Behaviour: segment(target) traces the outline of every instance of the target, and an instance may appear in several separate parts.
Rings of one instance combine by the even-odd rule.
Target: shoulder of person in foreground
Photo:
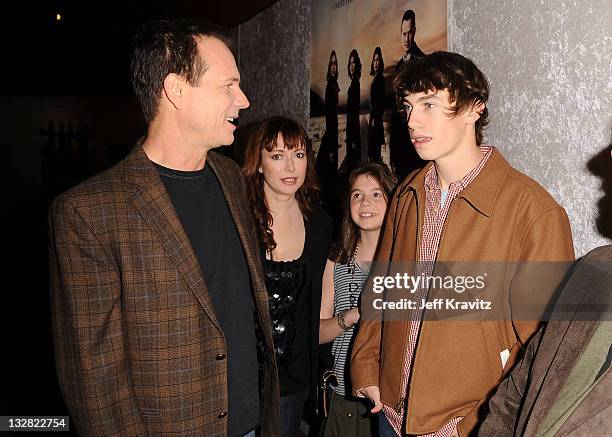
[[[592,250],[586,254],[583,258],[584,261],[612,261],[612,244],[610,245],[606,245],[598,247]],[[612,262],[608,266],[612,271]]]
[[[88,178],[74,186],[58,196],[52,201],[51,206],[62,203],[69,203],[78,204],[84,201],[87,205],[87,200],[96,201],[96,199],[104,198],[123,190],[125,161],[120,162],[109,168]]]
[[[577,262],[564,286],[552,316],[555,320],[540,328],[527,344],[525,353],[509,374],[500,384],[489,402],[489,412],[479,429],[479,435],[487,436],[492,435],[514,435],[517,421],[519,416],[522,412],[522,406],[532,381],[532,370],[534,363],[547,358],[540,356],[539,348],[543,341],[551,336],[559,335],[558,322],[562,320],[569,320],[564,304],[569,303],[569,308],[576,308],[580,312],[580,306],[576,307],[576,302],[581,302],[585,305],[584,309],[591,314],[592,298],[599,299],[610,296],[610,282],[609,278],[612,273],[612,244],[593,249]],[[564,337],[563,341],[572,341],[582,343],[584,339],[575,337]],[[583,316],[576,318],[574,314],[570,316],[575,324]],[[597,302],[599,309],[604,310],[608,307]]]

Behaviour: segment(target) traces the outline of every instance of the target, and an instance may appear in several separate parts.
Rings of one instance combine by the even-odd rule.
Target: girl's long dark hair
[[[308,219],[312,214],[318,205],[318,195],[319,187],[315,167],[314,155],[311,142],[304,128],[294,120],[279,116],[275,116],[263,120],[250,138],[246,148],[244,165],[242,171],[247,183],[247,194],[251,210],[258,232],[258,239],[266,252],[272,252],[276,247],[273,232],[271,228],[273,221],[264,192],[264,176],[259,171],[262,161],[262,152],[264,148],[269,152],[276,148],[278,136],[282,135],[285,148],[291,150],[300,146],[304,147],[307,159],[307,166],[304,184],[298,190],[295,196],[302,214]]]
[[[397,184],[397,178],[384,163],[369,163],[354,169],[350,174],[344,192],[342,199],[343,215],[341,222],[341,235],[340,240],[333,245],[329,257],[332,261],[344,264],[348,263],[356,247],[360,237],[360,230],[351,218],[350,207],[350,202],[351,192],[357,178],[362,175],[367,175],[376,180],[380,187],[387,203],[391,193]]]

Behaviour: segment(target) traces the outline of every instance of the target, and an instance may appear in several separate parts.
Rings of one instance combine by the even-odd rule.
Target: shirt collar
[[[490,216],[492,212],[499,188],[505,178],[506,173],[510,171],[511,167],[498,150],[498,149],[492,146],[480,146],[491,148],[490,153],[486,162],[481,162],[483,166],[478,174],[473,176],[474,180],[465,186],[458,196],[463,198],[476,209],[486,216]],[[426,176],[433,166],[433,162],[429,162],[423,169],[412,176],[409,180],[407,179],[398,190],[398,196],[406,195],[408,188],[420,195],[424,195],[425,181]],[[437,173],[436,175],[436,185],[437,183]]]
[[[479,147],[483,155],[481,161],[462,178],[461,179],[450,184],[448,188],[449,193],[455,193],[455,195],[464,190],[475,178],[480,172],[486,163],[491,154],[493,147],[484,145]],[[435,165],[433,165],[427,172],[425,176],[425,181],[424,181],[426,190],[440,191],[437,172]]]

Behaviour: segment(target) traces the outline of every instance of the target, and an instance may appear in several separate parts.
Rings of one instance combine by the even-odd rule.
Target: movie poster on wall
[[[437,50],[447,50],[447,0],[312,0],[310,89],[310,118],[309,129],[317,159],[317,168],[324,188],[336,192],[340,187],[337,174],[346,174],[360,163],[381,161],[389,165],[400,177],[404,176],[418,158],[410,144],[405,120],[396,109],[391,84],[396,73],[403,63]]]

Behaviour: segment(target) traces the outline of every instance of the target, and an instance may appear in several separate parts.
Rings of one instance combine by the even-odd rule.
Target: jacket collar
[[[145,137],[141,137],[134,146],[124,161],[124,178],[129,184],[142,189],[149,189],[154,188],[162,182],[157,171],[145,153],[142,147]]]
[[[465,199],[470,205],[485,216],[490,217],[493,210],[497,194],[506,175],[512,168],[497,149],[493,148],[491,155],[486,163],[476,178],[463,190],[459,193],[457,197]],[[424,196],[424,190],[425,176],[428,170],[434,165],[432,161],[412,177],[405,188],[398,193],[400,197],[406,194],[407,188],[413,190],[419,197]]]
[[[142,147],[142,140],[139,140],[124,161],[124,177],[127,184],[128,198],[150,228],[156,234],[168,255],[172,259],[181,275],[212,322],[221,329],[198,262],[187,235],[173,206],[159,174],[153,163],[149,160]]]
[[[125,170],[124,177],[127,182],[141,189],[154,189],[165,188],[154,165],[149,159],[144,151],[142,145],[145,137],[141,137],[137,142],[125,160]],[[220,182],[221,187],[226,200],[230,197],[226,191],[226,180],[228,176],[218,165],[219,158],[216,152],[212,151],[207,154],[206,163],[216,175]]]

